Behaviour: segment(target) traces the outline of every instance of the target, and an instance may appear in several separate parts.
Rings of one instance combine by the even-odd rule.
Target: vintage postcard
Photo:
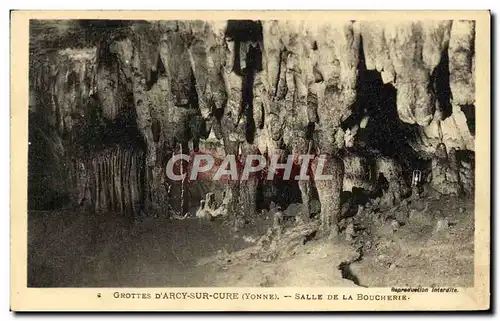
[[[490,12],[478,11],[11,11],[11,310],[17,311],[321,311],[454,310],[488,310],[490,306]]]

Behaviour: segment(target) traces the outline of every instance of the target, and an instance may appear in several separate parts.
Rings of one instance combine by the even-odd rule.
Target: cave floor
[[[443,197],[421,200],[393,208],[386,216],[411,211],[410,221],[394,230],[389,221],[378,224],[370,224],[361,218],[355,223],[358,227],[364,224],[353,241],[346,241],[342,232],[338,240],[313,239],[294,249],[293,253],[268,262],[248,254],[248,250],[257,245],[256,240],[270,227],[271,219],[263,217],[235,236],[224,221],[149,219],[133,223],[118,214],[101,215],[63,211],[41,212],[29,212],[28,285],[34,287],[162,287],[245,286],[328,286],[332,287],[363,286],[473,286],[473,241],[474,237],[473,200]],[[444,217],[449,226],[441,231],[436,231],[436,222]],[[422,209],[422,201],[427,205]]]

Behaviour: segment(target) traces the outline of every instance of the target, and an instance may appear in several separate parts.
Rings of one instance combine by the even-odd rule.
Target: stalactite
[[[91,207],[97,212],[118,212],[130,215],[138,215],[141,209],[143,200],[141,193],[143,187],[142,168],[144,165],[144,152],[117,146],[112,148],[107,148],[85,159],[81,159],[75,163],[80,173],[77,177],[74,188],[78,190],[77,194],[83,196],[78,201],[80,206]]]
[[[77,191],[72,193],[75,202],[85,203],[95,211],[139,212],[141,208],[149,215],[166,215],[171,202],[165,170],[167,156],[179,146],[184,153],[190,140],[194,149],[207,148],[204,138],[217,138],[212,149],[234,155],[256,153],[263,155],[321,153],[332,159],[334,163],[327,170],[337,175],[345,169],[347,180],[316,184],[321,203],[327,212],[337,210],[337,204],[331,203],[343,185],[373,188],[373,176],[365,177],[364,167],[374,167],[388,178],[393,199],[400,199],[407,189],[397,181],[404,181],[400,160],[386,155],[370,166],[360,159],[339,160],[346,149],[363,148],[369,155],[371,146],[359,144],[359,119],[383,108],[393,108],[395,120],[411,129],[408,142],[421,158],[430,158],[441,143],[447,150],[474,151],[473,115],[474,103],[475,25],[470,21],[416,21],[412,22],[338,21],[197,21],[134,21],[121,36],[103,37],[95,48],[57,50],[30,70],[30,112],[37,117],[37,128],[49,148],[54,165],[48,172],[70,176]],[[360,95],[367,85],[360,81],[361,71],[380,75],[377,81],[391,87],[396,103],[374,108],[359,105]],[[254,215],[257,185],[251,182],[230,184],[232,211],[244,217]],[[304,203],[309,203],[313,182],[303,181],[297,183]],[[138,133],[128,148],[109,148],[114,144],[126,146],[121,140],[132,126]],[[459,171],[469,191],[471,177],[467,162]],[[78,159],[84,154],[92,155],[85,161],[77,162],[65,171],[58,171],[70,159]],[[180,192],[188,205],[189,186],[182,185]],[[329,225],[337,213],[329,213],[324,224]],[[114,131],[116,135],[108,138],[107,133]],[[99,141],[107,137],[106,145]]]

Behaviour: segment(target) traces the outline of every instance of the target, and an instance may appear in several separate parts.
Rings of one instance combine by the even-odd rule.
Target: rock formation
[[[432,185],[443,194],[473,191],[473,162],[455,158],[455,154],[474,153],[474,21],[419,21],[407,22],[363,21],[122,21],[105,23],[96,21],[66,22],[68,31],[48,36],[55,22],[32,22],[30,74],[30,208],[50,207],[47,197],[64,199],[76,205],[88,204],[91,210],[129,212],[168,216],[173,205],[184,213],[201,200],[187,198],[175,204],[170,181],[165,172],[166,163],[173,154],[197,152],[201,149],[217,154],[281,156],[306,154],[327,155],[326,173],[335,175],[333,181],[299,181],[297,186],[304,205],[317,197],[321,203],[322,223],[327,226],[334,225],[340,208],[340,192],[354,186],[374,191],[380,174],[388,181],[388,203],[397,202],[407,194],[414,159],[426,160],[435,159],[432,171]],[[232,195],[228,210],[235,218],[235,228],[257,213],[259,180],[223,183],[216,192],[227,191]],[[67,40],[78,33],[89,36],[74,42]],[[192,188],[190,184],[182,184],[182,190]]]

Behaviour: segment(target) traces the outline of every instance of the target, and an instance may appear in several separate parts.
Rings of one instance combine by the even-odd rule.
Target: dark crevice
[[[191,82],[190,80],[191,85],[189,89],[188,98],[188,104],[190,108],[195,109],[199,109],[199,99],[198,94],[196,88],[196,81],[193,70],[191,68]],[[212,104],[213,107],[216,104]]]
[[[351,269],[351,264],[357,262],[361,261],[363,257],[363,254],[360,248],[358,251],[359,256],[355,259],[351,261],[346,261],[339,264],[338,268],[341,272],[343,278],[351,281],[355,284],[361,287],[367,287],[360,283],[359,278],[355,275]]]
[[[305,137],[308,141],[312,141],[313,140],[313,136],[315,131],[315,123],[313,122],[309,122],[306,129],[306,133]]]
[[[304,245],[309,242],[313,240],[316,236],[317,235],[317,231],[314,231],[304,237],[303,244]]]
[[[375,192],[373,193],[372,197],[381,197],[389,188],[389,183],[385,176],[381,173],[380,172],[377,178],[377,188]]]
[[[456,152],[456,156],[458,161],[462,161],[471,164],[472,168],[475,168],[475,154],[473,151],[467,150],[457,150]]]
[[[234,50],[235,54],[234,55],[233,67],[232,71],[241,76],[242,76],[241,70],[240,53],[240,48],[241,44],[239,41],[235,41]]]
[[[442,119],[449,117],[452,113],[451,96],[450,81],[449,62],[448,51],[444,50],[441,55],[440,61],[438,65],[434,70],[431,76],[431,84],[433,84],[433,90],[435,94],[439,107],[442,113]]]
[[[218,108],[213,111],[213,115],[216,120],[220,122],[224,114],[224,109],[222,108]]]
[[[261,102],[260,107],[261,117],[259,127],[259,129],[263,129],[265,124],[265,113],[264,106]]]
[[[339,266],[339,270],[340,270],[342,274],[342,278],[349,280],[351,280],[355,284],[359,286],[360,286],[360,283],[358,277],[351,272],[350,265],[351,263],[346,262],[342,262]]]
[[[317,41],[313,41],[312,48],[312,50],[316,51],[317,49],[318,51],[318,46]]]
[[[277,169],[273,180],[270,182],[274,191],[272,197],[272,201],[273,201],[282,208],[287,208],[290,204],[297,203],[302,203],[302,199],[301,192],[299,186],[298,181],[293,179],[289,180],[283,180],[284,169]],[[280,161],[281,163],[286,162],[287,157],[290,153],[289,149]],[[299,173],[294,172],[298,169],[293,167],[292,172],[290,178]],[[286,146],[282,146],[281,149],[287,150]]]
[[[308,119],[310,123],[314,124],[319,122],[318,111],[317,112],[318,103],[318,99],[317,94],[309,92],[307,98],[307,109]]]

